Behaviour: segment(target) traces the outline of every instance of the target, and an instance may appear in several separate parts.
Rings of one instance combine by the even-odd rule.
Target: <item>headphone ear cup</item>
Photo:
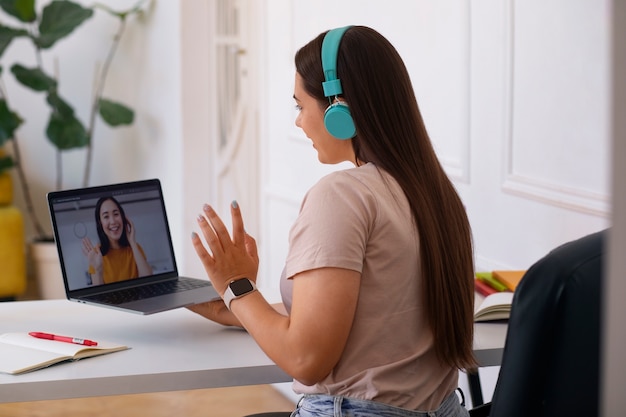
[[[324,115],[324,124],[328,132],[337,139],[344,140],[353,138],[356,134],[356,129],[348,105],[342,102],[335,102],[326,109]]]

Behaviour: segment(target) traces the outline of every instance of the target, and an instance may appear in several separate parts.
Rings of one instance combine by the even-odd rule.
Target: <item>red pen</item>
[[[36,338],[45,339],[70,343],[89,346],[97,346],[98,343],[94,341],[85,339],[71,337],[65,336],[61,336],[48,333],[38,332],[29,332],[29,335]]]

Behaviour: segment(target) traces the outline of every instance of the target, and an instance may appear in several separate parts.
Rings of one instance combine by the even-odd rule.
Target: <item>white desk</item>
[[[105,340],[131,346],[130,350],[87,359],[70,364],[63,364],[21,375],[0,374],[0,402],[10,402],[193,389],[282,382],[291,380],[257,346],[253,339],[244,331],[217,325],[185,309],[180,309],[148,316],[144,316],[60,300],[0,303],[0,328],[2,333],[13,332],[41,331],[96,340]]]
[[[493,322],[489,323],[475,323],[474,346],[474,352],[480,367],[493,366],[499,366],[502,360],[503,348],[505,343],[507,328],[506,322]]]
[[[0,333],[40,331],[96,340],[105,340],[131,346],[130,350],[87,359],[70,364],[63,364],[21,375],[0,374],[0,402],[15,402],[207,388],[288,382],[292,379],[277,367],[261,350],[246,332],[217,325],[185,309],[180,309],[148,316],[143,316],[61,300],[0,303]],[[499,365],[507,326],[495,324],[481,324],[477,326],[476,353],[482,366]]]

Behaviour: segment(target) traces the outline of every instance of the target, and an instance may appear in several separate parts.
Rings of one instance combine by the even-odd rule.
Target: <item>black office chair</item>
[[[601,314],[601,295],[605,242],[608,232],[604,230],[565,244],[552,251],[529,269],[515,291],[501,367],[491,403],[480,406],[470,411],[471,417],[566,416],[597,416],[599,395],[599,365]]]

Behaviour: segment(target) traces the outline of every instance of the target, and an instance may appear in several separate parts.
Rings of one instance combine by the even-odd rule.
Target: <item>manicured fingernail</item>
[[[202,222],[204,220],[204,216],[199,214],[197,217],[197,221],[200,222]]]
[[[233,200],[231,204],[233,208],[237,209],[238,208],[238,204],[236,200]]]
[[[204,211],[208,211],[210,208],[211,207],[207,204],[205,204],[204,203],[203,208]]]
[[[194,239],[198,238],[198,234],[196,232],[192,232],[191,234],[191,238]]]

